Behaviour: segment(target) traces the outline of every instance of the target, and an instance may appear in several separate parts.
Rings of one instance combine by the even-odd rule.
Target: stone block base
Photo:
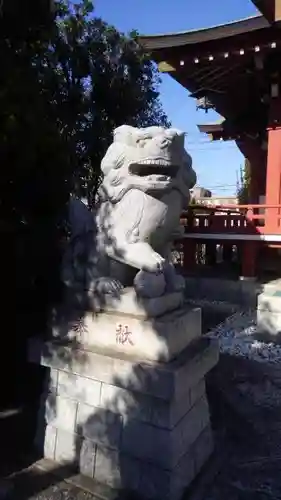
[[[186,348],[175,360],[165,363],[139,362],[125,355],[83,349],[55,342],[42,344],[31,342],[30,360],[50,368],[39,414],[36,441],[37,445],[43,447],[45,457],[60,462],[74,462],[79,466],[81,473],[112,487],[136,491],[145,498],[179,500],[186,487],[190,484],[212,452],[213,446],[205,388],[204,375],[218,362],[218,350],[215,342],[202,338]]]
[[[265,291],[258,297],[257,320],[257,324],[260,331],[268,334],[271,336],[275,336],[281,333],[281,289],[273,287]]]

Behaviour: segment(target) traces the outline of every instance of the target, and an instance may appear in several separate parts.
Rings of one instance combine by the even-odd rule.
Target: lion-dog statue
[[[103,179],[98,191],[98,200],[93,213],[79,199],[71,199],[69,207],[69,221],[71,229],[71,238],[65,254],[62,275],[66,286],[79,288],[93,294],[114,294],[124,287],[134,286],[138,295],[149,298],[162,296],[164,293],[183,290],[183,279],[176,273],[171,261],[171,245],[177,235],[181,234],[180,217],[183,207],[188,205],[190,198],[190,190],[196,182],[196,175],[192,167],[192,161],[184,146],[184,133],[176,129],[157,127],[140,128],[124,125],[115,129],[113,142],[108,149],[101,163]]]

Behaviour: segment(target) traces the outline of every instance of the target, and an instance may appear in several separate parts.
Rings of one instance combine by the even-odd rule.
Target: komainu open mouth
[[[177,174],[178,170],[177,166],[169,164],[161,159],[145,159],[147,160],[142,160],[137,163],[132,163],[129,167],[129,171],[131,174],[143,177],[154,175],[158,175],[170,177],[174,178]]]

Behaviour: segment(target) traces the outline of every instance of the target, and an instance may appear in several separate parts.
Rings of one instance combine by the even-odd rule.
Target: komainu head
[[[115,129],[113,142],[102,161],[101,167],[104,177],[100,192],[103,198],[116,202],[120,200],[129,189],[139,189],[155,196],[173,189],[179,189],[183,195],[196,183],[196,175],[192,168],[192,161],[184,147],[184,133],[176,129],[171,128],[167,129],[160,127],[135,128],[128,125],[124,125]]]

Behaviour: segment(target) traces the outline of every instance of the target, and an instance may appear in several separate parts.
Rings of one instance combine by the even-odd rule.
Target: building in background
[[[236,195],[231,196],[227,196],[213,195],[211,191],[200,186],[196,186],[190,190],[191,195],[193,202],[197,204],[212,205],[238,205],[238,199]]]
[[[198,203],[202,203],[208,205],[221,205],[219,206],[228,205],[238,205],[238,200],[236,196],[230,196],[226,197],[224,196],[214,195],[208,198],[200,198],[198,199]]]
[[[196,201],[197,200],[201,198],[209,198],[212,196],[212,192],[211,191],[199,186],[194,186],[190,191],[192,199]]]

